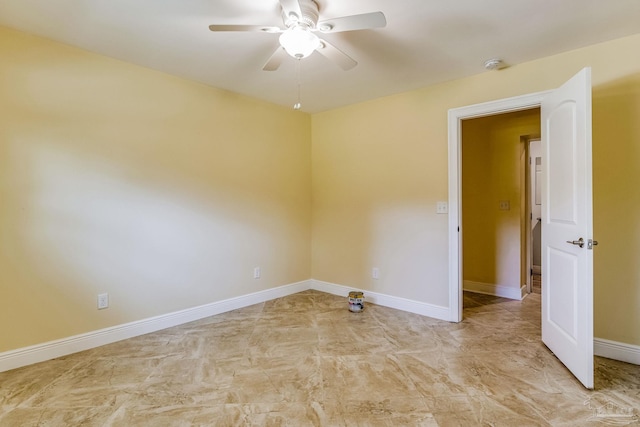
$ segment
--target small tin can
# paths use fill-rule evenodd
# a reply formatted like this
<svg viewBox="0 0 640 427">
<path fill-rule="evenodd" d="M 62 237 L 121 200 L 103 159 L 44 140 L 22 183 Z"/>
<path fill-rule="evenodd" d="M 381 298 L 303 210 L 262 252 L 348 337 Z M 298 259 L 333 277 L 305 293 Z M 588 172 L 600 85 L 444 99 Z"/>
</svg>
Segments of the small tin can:
<svg viewBox="0 0 640 427">
<path fill-rule="evenodd" d="M 357 291 L 350 291 L 349 294 L 349 310 L 352 312 L 360 312 L 364 310 L 364 296 L 363 292 Z"/>
</svg>

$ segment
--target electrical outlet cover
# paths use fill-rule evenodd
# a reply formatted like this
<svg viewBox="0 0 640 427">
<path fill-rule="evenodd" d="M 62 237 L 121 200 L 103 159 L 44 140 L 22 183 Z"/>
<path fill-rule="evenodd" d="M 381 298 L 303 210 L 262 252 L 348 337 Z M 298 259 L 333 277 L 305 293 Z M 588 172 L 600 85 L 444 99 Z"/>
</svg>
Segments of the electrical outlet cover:
<svg viewBox="0 0 640 427">
<path fill-rule="evenodd" d="M 108 308 L 109 304 L 109 298 L 108 293 L 102 293 L 104 294 L 99 294 L 97 300 L 97 308 L 100 309 L 104 309 Z"/>
</svg>

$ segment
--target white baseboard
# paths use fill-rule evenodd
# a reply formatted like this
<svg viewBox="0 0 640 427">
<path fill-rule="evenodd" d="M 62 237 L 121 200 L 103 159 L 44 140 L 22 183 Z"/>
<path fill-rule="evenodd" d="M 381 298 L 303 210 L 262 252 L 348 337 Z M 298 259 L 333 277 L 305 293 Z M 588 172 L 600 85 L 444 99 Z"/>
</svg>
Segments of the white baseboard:
<svg viewBox="0 0 640 427">
<path fill-rule="evenodd" d="M 365 295 L 365 304 L 368 302 L 387 307 L 448 321 L 450 320 L 450 311 L 448 307 L 444 307 L 398 297 L 355 288 L 312 279 L 311 282 L 311 289 L 335 295 L 347 297 L 350 291 L 363 291 Z"/>
<path fill-rule="evenodd" d="M 522 285 L 520 289 L 520 300 L 524 299 L 529 293 L 527 290 L 527 285 Z"/>
<path fill-rule="evenodd" d="M 311 279 L 238 297 L 232 298 L 133 322 L 23 348 L 0 353 L 0 372 L 17 368 L 82 351 L 182 324 L 300 292 L 310 289 L 346 297 L 349 291 L 361 289 Z M 363 291 L 368 302 L 434 318 L 449 321 L 449 308 L 399 297 L 368 291 Z M 640 365 L 640 347 L 599 338 L 594 338 L 594 353 L 598 356 Z"/>
<path fill-rule="evenodd" d="M 463 280 L 463 290 L 466 291 L 496 296 L 517 300 L 521 300 L 526 293 L 526 286 L 514 287 L 492 284 Z"/>
<path fill-rule="evenodd" d="M 220 301 L 124 324 L 19 349 L 0 353 L 0 372 L 6 371 L 78 352 L 186 323 L 241 308 L 260 303 L 310 289 L 310 280 L 299 282 Z"/>
<path fill-rule="evenodd" d="M 640 346 L 617 342 L 600 338 L 594 338 L 594 355 L 625 362 L 633 364 L 640 365 Z"/>
</svg>

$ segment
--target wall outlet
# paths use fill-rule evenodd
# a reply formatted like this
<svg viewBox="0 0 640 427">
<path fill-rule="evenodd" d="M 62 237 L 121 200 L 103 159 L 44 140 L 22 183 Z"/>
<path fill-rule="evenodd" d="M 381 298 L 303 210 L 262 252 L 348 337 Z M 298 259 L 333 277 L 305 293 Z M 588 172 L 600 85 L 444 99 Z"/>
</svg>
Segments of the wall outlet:
<svg viewBox="0 0 640 427">
<path fill-rule="evenodd" d="M 254 279 L 259 279 L 261 276 L 261 268 L 259 267 L 255 267 L 254 269 L 254 273 L 253 275 Z"/>
<path fill-rule="evenodd" d="M 436 204 L 436 213 L 439 214 L 447 214 L 448 212 L 448 203 L 445 201 L 438 201 Z"/>
<path fill-rule="evenodd" d="M 100 309 L 105 309 L 109 307 L 109 298 L 108 293 L 101 293 L 103 294 L 98 294 L 97 299 L 97 308 Z"/>
<path fill-rule="evenodd" d="M 377 280 L 378 278 L 379 280 L 379 268 L 375 267 L 372 270 L 372 278 Z"/>
</svg>

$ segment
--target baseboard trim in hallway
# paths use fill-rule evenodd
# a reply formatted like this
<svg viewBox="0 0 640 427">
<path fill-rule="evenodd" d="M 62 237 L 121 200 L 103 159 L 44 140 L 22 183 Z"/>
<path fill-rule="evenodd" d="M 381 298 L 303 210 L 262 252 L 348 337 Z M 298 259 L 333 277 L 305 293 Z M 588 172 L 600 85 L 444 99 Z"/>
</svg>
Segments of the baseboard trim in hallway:
<svg viewBox="0 0 640 427">
<path fill-rule="evenodd" d="M 517 300 L 521 300 L 526 294 L 526 286 L 508 286 L 484 283 L 465 280 L 463 282 L 463 290 L 478 293 L 512 299 Z"/>
</svg>

